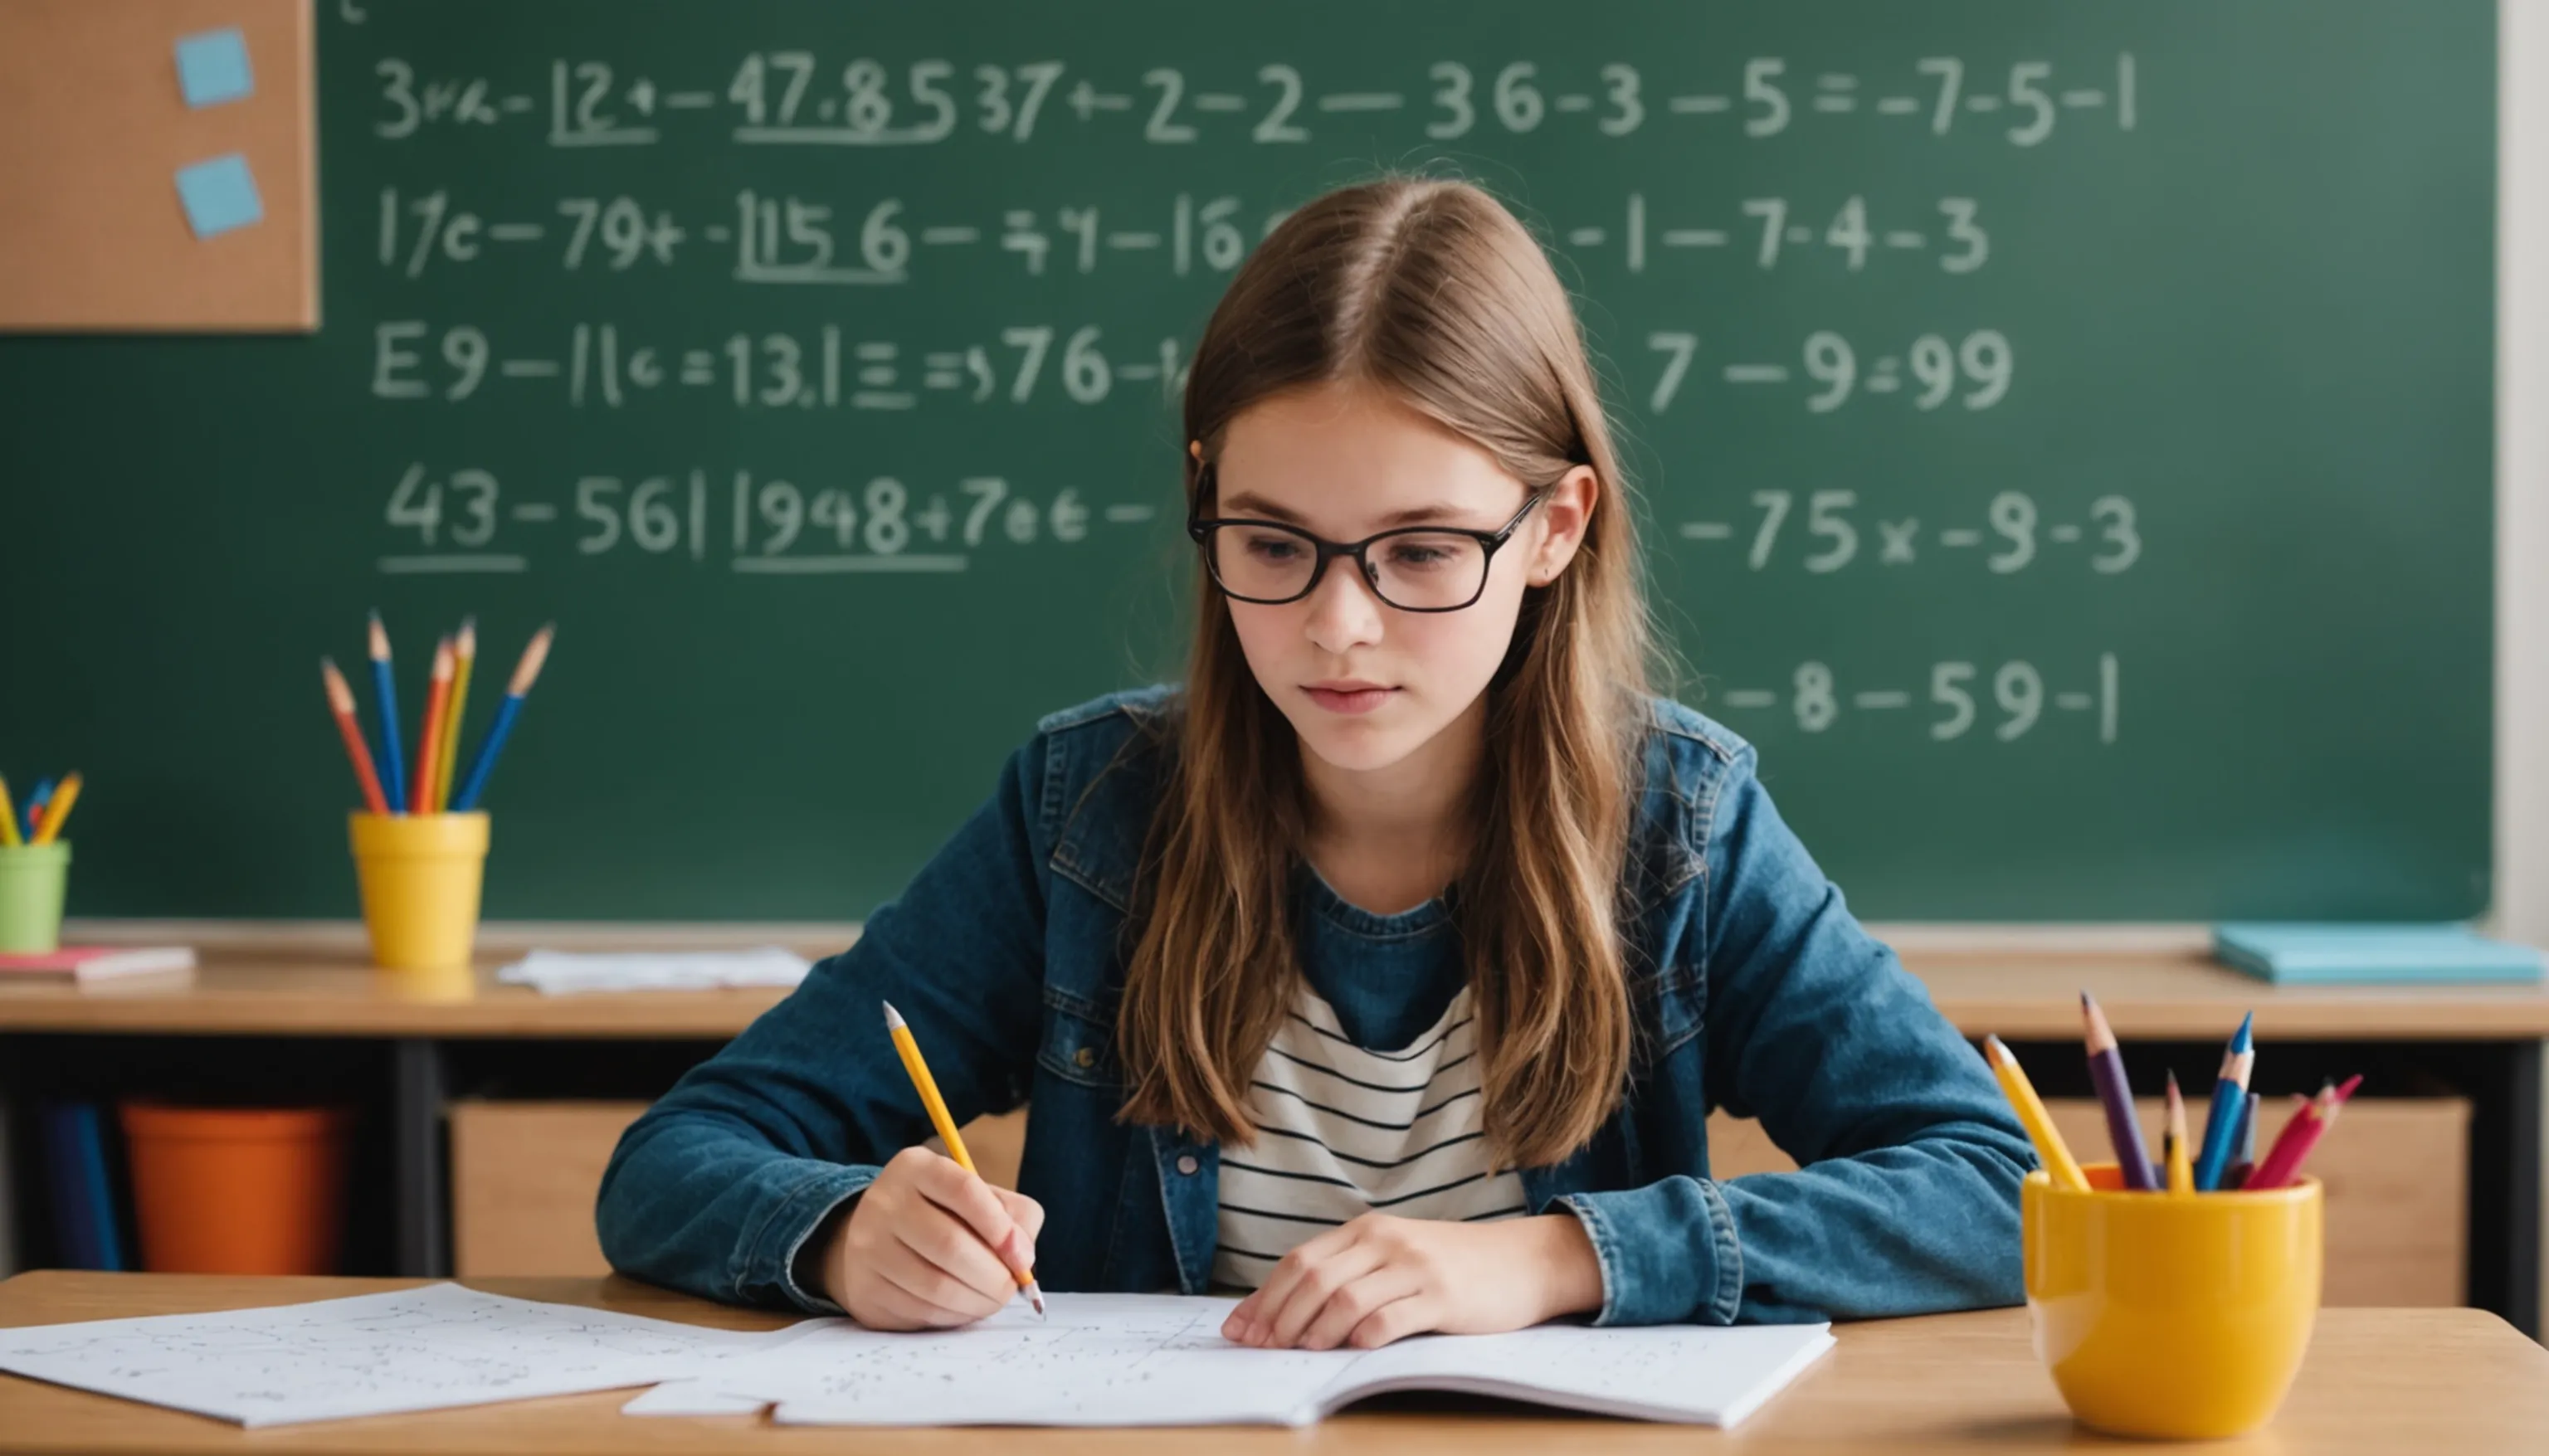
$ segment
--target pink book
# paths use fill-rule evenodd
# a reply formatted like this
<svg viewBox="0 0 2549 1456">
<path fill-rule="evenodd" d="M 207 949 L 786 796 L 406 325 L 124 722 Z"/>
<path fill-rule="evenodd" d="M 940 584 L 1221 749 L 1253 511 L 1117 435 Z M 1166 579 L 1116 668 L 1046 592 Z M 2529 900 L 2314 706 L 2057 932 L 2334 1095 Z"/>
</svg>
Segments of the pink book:
<svg viewBox="0 0 2549 1456">
<path fill-rule="evenodd" d="M 193 969 L 197 960 L 192 947 L 63 947 L 53 952 L 39 954 L 0 954 L 0 982 L 18 976 L 58 976 L 84 983 L 117 977 Z"/>
</svg>

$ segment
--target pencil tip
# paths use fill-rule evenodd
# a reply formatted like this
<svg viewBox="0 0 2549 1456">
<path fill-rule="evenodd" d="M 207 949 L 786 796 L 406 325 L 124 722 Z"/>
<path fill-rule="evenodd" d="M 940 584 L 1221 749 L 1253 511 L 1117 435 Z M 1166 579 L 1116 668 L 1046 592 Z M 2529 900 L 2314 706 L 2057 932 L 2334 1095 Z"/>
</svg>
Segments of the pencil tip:
<svg viewBox="0 0 2549 1456">
<path fill-rule="evenodd" d="M 890 1030 L 906 1027 L 906 1023 L 891 1002 L 882 1002 L 887 1025 Z"/>
</svg>

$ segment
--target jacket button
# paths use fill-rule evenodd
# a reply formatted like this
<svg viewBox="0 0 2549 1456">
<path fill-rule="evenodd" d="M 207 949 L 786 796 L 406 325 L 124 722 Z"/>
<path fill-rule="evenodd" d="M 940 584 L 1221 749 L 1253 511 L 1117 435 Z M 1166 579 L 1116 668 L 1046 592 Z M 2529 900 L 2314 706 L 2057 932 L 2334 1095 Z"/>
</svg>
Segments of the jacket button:
<svg viewBox="0 0 2549 1456">
<path fill-rule="evenodd" d="M 1092 1066 L 1095 1058 L 1093 1049 L 1087 1046 L 1083 1046 L 1077 1050 L 1074 1056 L 1074 1061 L 1077 1066 L 1085 1069 Z"/>
<path fill-rule="evenodd" d="M 1197 1172 L 1199 1167 L 1198 1161 L 1192 1154 L 1183 1154 L 1179 1157 L 1176 1166 L 1180 1175 L 1191 1175 Z"/>
</svg>

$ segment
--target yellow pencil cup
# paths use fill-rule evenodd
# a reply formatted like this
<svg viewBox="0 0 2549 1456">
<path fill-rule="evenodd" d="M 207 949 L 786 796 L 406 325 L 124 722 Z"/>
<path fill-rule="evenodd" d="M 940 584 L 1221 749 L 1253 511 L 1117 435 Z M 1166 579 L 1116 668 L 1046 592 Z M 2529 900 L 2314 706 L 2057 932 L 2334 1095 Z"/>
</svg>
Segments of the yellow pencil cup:
<svg viewBox="0 0 2549 1456">
<path fill-rule="evenodd" d="M 479 912 L 485 859 L 490 840 L 489 817 L 482 810 L 460 813 L 389 816 L 358 812 L 349 815 L 350 836 L 364 917 L 376 965 L 391 969 L 425 971 L 446 970 L 469 965 Z"/>
<path fill-rule="evenodd" d="M 2057 1190 L 2041 1170 L 2028 1175 L 2021 1189 L 2025 1282 L 2036 1350 L 2076 1418 L 2114 1435 L 2214 1440 L 2254 1430 L 2271 1418 L 2289 1389 L 2309 1342 L 2319 1300 L 2322 1265 L 2322 1189 L 2315 1178 L 2270 1192 L 2182 1195 L 2124 1191 L 2115 1164 L 2085 1167 L 2093 1188 L 2085 1192 Z"/>
<path fill-rule="evenodd" d="M 46 845 L 0 845 L 0 954 L 44 954 L 57 950 L 71 847 L 65 840 Z"/>
</svg>

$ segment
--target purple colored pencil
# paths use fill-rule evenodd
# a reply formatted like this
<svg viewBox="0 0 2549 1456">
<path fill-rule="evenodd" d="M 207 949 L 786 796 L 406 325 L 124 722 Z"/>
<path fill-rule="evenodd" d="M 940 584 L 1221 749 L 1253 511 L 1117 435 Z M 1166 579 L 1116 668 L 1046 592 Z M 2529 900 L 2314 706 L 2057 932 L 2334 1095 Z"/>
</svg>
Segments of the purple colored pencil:
<svg viewBox="0 0 2549 1456">
<path fill-rule="evenodd" d="M 2093 997 L 2084 990 L 2081 994 L 2089 1074 L 2102 1103 L 2124 1186 L 2129 1190 L 2154 1191 L 2160 1187 L 2159 1177 L 2149 1161 L 2115 1035 Z"/>
</svg>

